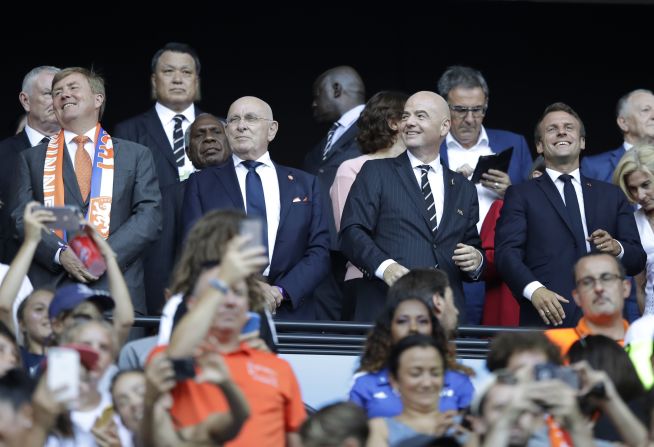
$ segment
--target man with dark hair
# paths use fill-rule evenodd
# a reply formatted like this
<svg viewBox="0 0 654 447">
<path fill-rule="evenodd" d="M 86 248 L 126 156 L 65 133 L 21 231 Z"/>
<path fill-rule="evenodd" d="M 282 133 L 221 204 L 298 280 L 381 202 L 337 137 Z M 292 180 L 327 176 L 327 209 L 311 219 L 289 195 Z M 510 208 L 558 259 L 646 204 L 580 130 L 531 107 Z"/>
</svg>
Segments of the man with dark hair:
<svg viewBox="0 0 654 447">
<path fill-rule="evenodd" d="M 137 313 L 145 314 L 142 254 L 145 248 L 158 237 L 161 230 L 160 195 L 151 153 L 142 145 L 112 137 L 101 127 L 100 122 L 105 103 L 104 81 L 99 75 L 85 68 L 71 67 L 58 72 L 53 79 L 52 88 L 55 114 L 62 128 L 49 143 L 21 153 L 19 161 L 17 196 L 18 206 L 12 213 L 20 232 L 23 227 L 24 208 L 33 199 L 49 206 L 73 205 L 79 208 L 102 238 L 106 240 L 122 272 Z M 91 273 L 80 259 L 68 245 L 66 235 L 62 231 L 44 233 L 32 263 L 31 278 L 36 289 L 45 284 L 57 284 L 72 281 L 92 284 L 92 287 L 107 288 L 108 274 L 99 277 Z"/>
<path fill-rule="evenodd" d="M 52 79 L 59 68 L 50 66 L 40 66 L 33 69 L 25 75 L 19 95 L 19 100 L 25 112 L 25 126 L 20 132 L 0 142 L 0 158 L 2 162 L 0 166 L 0 262 L 10 264 L 18 250 L 18 243 L 15 233 L 15 227 L 11 218 L 11 212 L 15 203 L 12 203 L 15 184 L 14 180 L 17 167 L 19 154 L 22 150 L 48 142 L 50 137 L 59 131 L 59 124 L 54 113 L 51 93 Z"/>
<path fill-rule="evenodd" d="M 231 155 L 231 150 L 225 132 L 225 126 L 223 122 L 215 116 L 208 113 L 202 113 L 196 117 L 196 119 L 187 129 L 184 134 L 185 140 L 185 150 L 195 169 L 199 170 L 225 162 Z"/>
<path fill-rule="evenodd" d="M 559 348 L 546 336 L 540 331 L 517 333 L 503 332 L 497 335 L 492 339 L 486 361 L 487 369 L 492 372 L 505 369 L 515 372 L 522 367 L 531 366 L 541 363 L 551 363 L 557 365 L 561 365 L 562 361 Z"/>
<path fill-rule="evenodd" d="M 620 259 L 629 274 L 637 274 L 645 268 L 646 256 L 641 244 L 633 213 L 622 191 L 616 186 L 584 177 L 579 171 L 579 154 L 585 147 L 585 129 L 577 113 L 565 103 L 553 103 L 545 109 L 535 128 L 535 141 L 538 153 L 545 157 L 546 174 L 508 189 L 496 230 L 495 260 L 498 270 L 520 304 L 520 324 L 524 326 L 561 325 L 574 328 L 583 314 L 573 299 L 570 292 L 574 289 L 573 266 L 577 260 L 591 251 L 605 253 Z"/>
<path fill-rule="evenodd" d="M 170 42 L 156 52 L 151 61 L 151 75 L 152 97 L 156 102 L 154 107 L 143 113 L 116 125 L 115 136 L 139 143 L 149 148 L 154 159 L 162 200 L 161 208 L 163 223 L 163 230 L 158 240 L 147 249 L 144 262 L 144 274 L 148 314 L 159 314 L 164 303 L 164 290 L 168 285 L 176 257 L 181 228 L 178 220 L 183 194 L 180 182 L 186 179 L 195 169 L 184 149 L 184 132 L 201 112 L 193 103 L 200 100 L 200 60 L 195 50 L 187 44 L 174 42 Z"/>
<path fill-rule="evenodd" d="M 479 203 L 479 214 L 478 231 L 481 227 L 493 201 L 503 198 L 506 190 L 512 184 L 517 184 L 527 180 L 532 161 L 530 150 L 524 136 L 503 130 L 485 128 L 483 124 L 489 101 L 489 88 L 481 72 L 470 67 L 456 65 L 448 67 L 438 81 L 438 93 L 447 100 L 450 109 L 452 121 L 450 131 L 440 147 L 440 155 L 444 165 L 470 179 L 478 162 L 480 156 L 486 156 L 500 153 L 512 149 L 510 163 L 507 172 L 493 169 L 483 174 L 480 182 L 476 186 Z M 484 301 L 484 282 L 464 283 L 468 321 L 473 324 L 481 324 Z"/>
</svg>

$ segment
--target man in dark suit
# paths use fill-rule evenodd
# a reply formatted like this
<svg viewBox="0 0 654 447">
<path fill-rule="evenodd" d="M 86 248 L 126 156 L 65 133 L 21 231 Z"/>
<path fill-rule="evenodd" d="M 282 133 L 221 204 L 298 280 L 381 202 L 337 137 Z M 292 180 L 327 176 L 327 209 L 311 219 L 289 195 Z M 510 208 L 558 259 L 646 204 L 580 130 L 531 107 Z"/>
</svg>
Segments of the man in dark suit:
<svg viewBox="0 0 654 447">
<path fill-rule="evenodd" d="M 482 175 L 481 182 L 476 185 L 479 203 L 480 216 L 478 226 L 479 231 L 493 201 L 504 197 L 504 193 L 509 185 L 527 181 L 532 162 L 531 154 L 524 136 L 503 130 L 487 129 L 482 125 L 488 108 L 489 90 L 486 80 L 478 70 L 463 66 L 449 66 L 438 81 L 438 92 L 448 101 L 452 120 L 450 131 L 441 145 L 440 154 L 443 164 L 470 179 L 480 156 L 500 153 L 513 147 L 508 171 L 490 170 Z M 485 295 L 485 284 L 481 281 L 464 284 L 466 299 L 468 322 L 472 324 L 481 324 Z"/>
<path fill-rule="evenodd" d="M 622 96 L 617 103 L 616 112 L 616 122 L 623 135 L 624 142 L 620 147 L 597 155 L 582 157 L 581 162 L 581 171 L 584 175 L 601 181 L 612 182 L 613 174 L 618 163 L 624 154 L 636 144 L 654 144 L 654 95 L 650 90 L 636 89 Z M 632 278 L 628 278 L 632 281 L 631 294 L 625 302 L 624 311 L 625 317 L 631 322 L 640 317 L 640 311 L 638 307 L 636 295 L 636 285 Z"/>
<path fill-rule="evenodd" d="M 477 194 L 473 184 L 462 176 L 441 165 L 439 154 L 440 145 L 450 129 L 450 116 L 448 106 L 443 98 L 432 92 L 419 92 L 408 98 L 402 118 L 401 132 L 408 151 L 395 158 L 366 161 L 356 178 L 348 196 L 341 222 L 340 242 L 342 251 L 364 274 L 366 290 L 357 296 L 355 319 L 361 321 L 372 321 L 383 305 L 387 288 L 411 269 L 437 267 L 447 273 L 454 293 L 455 303 L 465 322 L 465 303 L 461 280 L 477 280 L 482 269 L 483 260 L 477 228 L 478 212 Z"/>
<path fill-rule="evenodd" d="M 327 274 L 329 258 L 329 238 L 326 216 L 329 212 L 324 205 L 318 181 L 315 177 L 302 171 L 275 164 L 271 161 L 268 146 L 275 136 L 279 125 L 274 120 L 270 106 L 262 100 L 252 97 L 243 97 L 233 103 L 228 112 L 226 132 L 233 155 L 224 164 L 204 169 L 189 178 L 184 199 L 183 211 L 184 233 L 205 213 L 214 209 L 243 209 L 250 215 L 257 213 L 265 221 L 263 243 L 267 249 L 270 262 L 263 273 L 267 278 L 267 283 L 260 283 L 267 301 L 272 311 L 280 318 L 313 320 L 315 316 L 312 292 Z M 260 196 L 254 196 L 258 189 Z"/>
<path fill-rule="evenodd" d="M 615 168 L 620 159 L 630 148 L 639 143 L 650 144 L 654 143 L 654 95 L 650 90 L 638 89 L 626 94 L 619 99 L 616 110 L 617 114 L 616 121 L 623 135 L 624 142 L 620 147 L 597 155 L 584 157 L 581 161 L 581 171 L 588 177 L 607 182 L 611 182 Z"/>
<path fill-rule="evenodd" d="M 574 287 L 573 266 L 578 259 L 591 251 L 610 254 L 620 259 L 628 274 L 636 274 L 644 269 L 646 256 L 641 245 L 633 213 L 621 190 L 616 186 L 582 176 L 579 170 L 579 155 L 585 144 L 585 131 L 582 121 L 572 108 L 562 103 L 555 103 L 546 108 L 535 129 L 536 150 L 545 157 L 546 174 L 508 189 L 496 230 L 495 247 L 495 263 L 502 277 L 509 286 L 520 305 L 520 323 L 524 326 L 552 325 L 576 326 L 582 312 L 571 298 Z"/>
<path fill-rule="evenodd" d="M 164 290 L 168 285 L 175 260 L 178 255 L 174 241 L 180 238 L 181 228 L 177 225 L 175 216 L 179 215 L 183 194 L 179 183 L 187 178 L 194 169 L 191 160 L 184 154 L 183 133 L 200 113 L 194 102 L 200 100 L 200 60 L 195 50 L 186 44 L 173 42 L 167 44 L 155 53 L 151 63 L 151 71 L 152 97 L 157 101 L 150 110 L 116 125 L 114 134 L 118 137 L 139 143 L 149 148 L 153 156 L 162 198 L 161 210 L 163 219 L 163 230 L 158 240 L 147 249 L 145 260 L 145 286 L 149 314 L 159 314 L 164 303 Z"/>
<path fill-rule="evenodd" d="M 354 68 L 347 66 L 338 66 L 325 71 L 314 81 L 312 107 L 314 119 L 319 123 L 329 123 L 331 127 L 326 135 L 305 157 L 303 169 L 318 177 L 323 195 L 323 200 L 330 211 L 332 209 L 329 191 L 333 183 L 338 167 L 345 161 L 361 155 L 361 150 L 356 138 L 358 134 L 357 120 L 365 106 L 365 87 L 361 78 Z M 329 274 L 315 292 L 317 320 L 339 320 L 341 315 L 342 301 L 341 285 L 344 279 L 346 261 L 338 249 L 338 237 L 332 213 L 328 213 L 327 219 L 330 233 L 330 248 L 331 270 Z"/>
<path fill-rule="evenodd" d="M 59 131 L 59 125 L 53 111 L 51 91 L 52 79 L 59 68 L 48 66 L 40 66 L 33 69 L 24 77 L 19 99 L 26 113 L 26 120 L 24 129 L 15 135 L 0 142 L 0 195 L 0 262 L 9 264 L 17 252 L 18 248 L 13 221 L 11 217 L 11 211 L 16 204 L 12 202 L 15 196 L 12 192 L 15 186 L 15 176 L 18 164 L 18 156 L 20 151 L 40 144 Z"/>
<path fill-rule="evenodd" d="M 142 252 L 149 243 L 156 239 L 161 229 L 160 196 L 151 154 L 147 147 L 111 137 L 100 127 L 99 121 L 105 106 L 104 80 L 96 74 L 79 66 L 59 71 L 53 79 L 52 88 L 55 114 L 62 129 L 49 143 L 40 145 L 29 151 L 20 152 L 17 198 L 19 205 L 12 213 L 18 229 L 22 230 L 23 209 L 28 202 L 35 200 L 51 206 L 75 205 L 79 207 L 99 233 L 106 238 L 117 257 L 118 264 L 123 272 L 136 312 L 145 314 L 145 300 L 143 286 Z M 59 284 L 71 277 L 74 281 L 89 283 L 91 287 L 107 287 L 105 274 L 98 278 L 89 271 L 63 239 L 53 233 L 46 233 L 37 249 L 30 277 L 36 288 L 45 284 Z"/>
</svg>

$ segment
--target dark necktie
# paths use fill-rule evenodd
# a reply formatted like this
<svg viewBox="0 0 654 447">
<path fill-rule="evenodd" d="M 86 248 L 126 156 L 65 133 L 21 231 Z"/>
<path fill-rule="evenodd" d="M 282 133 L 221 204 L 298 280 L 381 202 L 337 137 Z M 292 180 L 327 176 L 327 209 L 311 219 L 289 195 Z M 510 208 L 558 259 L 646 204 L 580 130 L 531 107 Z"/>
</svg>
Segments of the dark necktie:
<svg viewBox="0 0 654 447">
<path fill-rule="evenodd" d="M 175 160 L 178 167 L 183 167 L 185 163 L 184 156 L 185 158 L 184 149 L 184 137 L 182 127 L 182 123 L 184 119 L 184 115 L 178 114 L 173 118 L 175 122 L 173 133 L 173 151 Z"/>
<path fill-rule="evenodd" d="M 327 135 L 327 138 L 325 146 L 323 150 L 323 158 L 324 160 L 327 156 L 332 147 L 333 139 L 334 135 L 336 131 L 340 125 L 338 122 L 335 122 L 330 128 Z"/>
<path fill-rule="evenodd" d="M 47 137 L 43 137 L 40 141 L 39 144 L 48 144 L 50 142 L 50 138 L 46 136 Z"/>
<path fill-rule="evenodd" d="M 433 233 L 437 233 L 437 216 L 435 202 L 428 178 L 428 173 L 431 168 L 429 165 L 419 165 L 421 172 L 421 188 L 425 202 L 425 206 L 429 217 L 430 227 Z"/>
<path fill-rule="evenodd" d="M 558 177 L 564 184 L 564 196 L 566 208 L 570 223 L 571 223 L 579 256 L 585 255 L 587 251 L 581 215 L 576 193 L 572 181 L 573 177 L 568 174 L 563 174 Z"/>
<path fill-rule="evenodd" d="M 263 243 L 267 254 L 268 250 L 268 243 L 267 220 L 266 208 L 264 192 L 262 182 L 260 177 L 256 170 L 257 167 L 262 165 L 263 163 L 251 160 L 246 160 L 241 163 L 249 170 L 246 176 L 246 211 L 248 216 L 259 217 L 263 223 Z"/>
</svg>

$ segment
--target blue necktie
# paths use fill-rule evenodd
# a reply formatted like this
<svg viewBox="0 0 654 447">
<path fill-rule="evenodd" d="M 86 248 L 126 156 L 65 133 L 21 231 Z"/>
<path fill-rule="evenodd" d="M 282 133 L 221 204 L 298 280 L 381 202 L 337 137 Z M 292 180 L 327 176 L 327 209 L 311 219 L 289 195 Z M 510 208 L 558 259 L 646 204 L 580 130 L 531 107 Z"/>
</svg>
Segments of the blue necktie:
<svg viewBox="0 0 654 447">
<path fill-rule="evenodd" d="M 581 215 L 576 193 L 572 181 L 573 177 L 568 174 L 563 174 L 558 177 L 564 184 L 564 195 L 566 208 L 573 231 L 578 253 L 580 257 L 587 254 L 587 250 Z"/>
<path fill-rule="evenodd" d="M 246 176 L 246 211 L 248 216 L 259 217 L 263 223 L 263 231 L 262 240 L 267 254 L 268 252 L 267 217 L 265 199 L 263 187 L 261 179 L 259 175 L 256 171 L 256 167 L 263 165 L 263 163 L 251 160 L 246 160 L 241 163 L 249 170 Z"/>
</svg>

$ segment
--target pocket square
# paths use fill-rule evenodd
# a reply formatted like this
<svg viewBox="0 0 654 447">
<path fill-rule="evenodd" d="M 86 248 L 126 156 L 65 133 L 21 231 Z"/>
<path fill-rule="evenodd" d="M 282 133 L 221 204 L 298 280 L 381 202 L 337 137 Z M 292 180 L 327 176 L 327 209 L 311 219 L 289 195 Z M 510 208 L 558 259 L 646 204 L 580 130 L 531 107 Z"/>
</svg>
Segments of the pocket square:
<svg viewBox="0 0 654 447">
<path fill-rule="evenodd" d="M 457 209 L 457 213 L 463 216 L 464 213 L 463 212 L 461 209 Z"/>
<path fill-rule="evenodd" d="M 293 198 L 292 202 L 295 203 L 303 201 L 299 198 L 301 197 L 297 197 Z"/>
<path fill-rule="evenodd" d="M 309 202 L 309 200 L 307 196 L 302 197 L 298 196 L 298 197 L 293 198 L 292 202 L 294 203 Z"/>
</svg>

